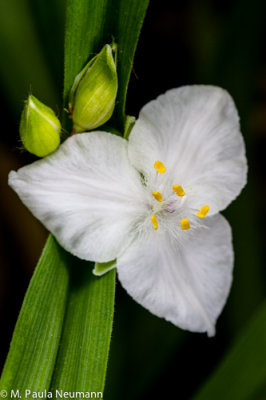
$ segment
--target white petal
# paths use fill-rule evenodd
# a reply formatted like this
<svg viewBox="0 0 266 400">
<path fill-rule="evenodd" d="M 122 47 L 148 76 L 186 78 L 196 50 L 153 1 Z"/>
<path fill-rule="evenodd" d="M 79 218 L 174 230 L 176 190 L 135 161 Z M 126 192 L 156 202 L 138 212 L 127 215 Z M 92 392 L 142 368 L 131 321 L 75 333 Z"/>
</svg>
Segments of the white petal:
<svg viewBox="0 0 266 400">
<path fill-rule="evenodd" d="M 144 206 L 143 201 L 144 197 L 138 173 L 128 162 L 127 147 L 127 141 L 119 137 L 103 132 L 93 132 L 76 135 L 70 138 L 52 155 L 20 169 L 17 173 L 12 171 L 9 177 L 9 183 L 32 212 L 54 235 L 64 248 L 80 258 L 93 261 L 105 262 L 114 259 L 123 251 L 134 236 L 135 226 Z"/>
<path fill-rule="evenodd" d="M 184 235 L 188 234 L 186 242 L 182 247 L 168 235 L 158 235 L 157 240 L 147 241 L 139 240 L 127 249 L 125 253 L 117 261 L 118 276 L 123 286 L 135 300 L 154 314 L 167 320 L 180 327 L 192 331 L 207 332 L 210 337 L 215 334 L 215 323 L 224 305 L 228 295 L 232 279 L 233 255 L 231 235 L 231 229 L 225 218 L 220 215 L 206 218 L 206 229 L 202 228 L 193 232 L 184 231 Z"/>
<path fill-rule="evenodd" d="M 226 91 L 220 88 L 211 86 L 187 86 L 171 90 L 144 106 L 129 138 L 129 154 L 131 162 L 149 179 L 154 173 L 153 165 L 156 160 L 162 161 L 166 167 L 167 171 L 165 175 L 176 184 L 193 188 L 193 192 L 197 194 L 200 206 L 210 203 L 210 214 L 213 214 L 225 208 L 240 192 L 246 182 L 247 167 L 243 139 L 240 131 L 238 114 L 232 99 Z"/>
</svg>

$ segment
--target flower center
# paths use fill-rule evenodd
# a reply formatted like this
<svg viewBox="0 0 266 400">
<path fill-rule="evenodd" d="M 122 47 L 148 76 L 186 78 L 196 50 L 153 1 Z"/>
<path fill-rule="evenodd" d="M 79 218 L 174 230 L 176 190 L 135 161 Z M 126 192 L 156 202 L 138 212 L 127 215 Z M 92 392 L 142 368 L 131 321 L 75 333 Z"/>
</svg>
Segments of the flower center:
<svg viewBox="0 0 266 400">
<path fill-rule="evenodd" d="M 169 196 L 166 200 L 161 193 L 156 191 L 151 193 L 154 198 L 157 202 L 153 205 L 152 210 L 153 214 L 151 216 L 151 221 L 155 230 L 159 229 L 158 228 L 158 222 L 157 215 L 163 212 L 168 213 L 175 213 L 182 205 L 186 194 L 182 186 L 178 184 L 175 184 L 172 186 L 173 194 Z M 205 218 L 208 213 L 210 208 L 208 205 L 205 205 L 200 208 L 200 210 L 195 213 L 198 218 Z M 157 171 L 157 173 L 162 174 L 166 172 L 166 168 L 161 161 L 157 160 L 154 164 L 154 167 Z M 186 230 L 190 229 L 190 222 L 188 218 L 184 218 L 180 220 L 180 226 L 181 230 Z M 178 201 L 177 197 L 179 197 L 181 201 Z"/>
</svg>

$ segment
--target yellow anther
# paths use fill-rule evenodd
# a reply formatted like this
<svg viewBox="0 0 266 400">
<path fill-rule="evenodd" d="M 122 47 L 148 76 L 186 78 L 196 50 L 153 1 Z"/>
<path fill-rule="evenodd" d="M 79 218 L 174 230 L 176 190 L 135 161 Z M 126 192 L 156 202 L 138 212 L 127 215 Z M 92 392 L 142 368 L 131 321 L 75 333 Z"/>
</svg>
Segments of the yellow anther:
<svg viewBox="0 0 266 400">
<path fill-rule="evenodd" d="M 166 169 L 166 168 L 162 162 L 160 161 L 155 161 L 154 166 L 154 167 L 157 171 L 157 172 L 161 174 L 164 173 L 165 173 Z"/>
<path fill-rule="evenodd" d="M 160 192 L 153 192 L 152 194 L 157 201 L 161 202 L 162 200 L 162 196 Z"/>
<path fill-rule="evenodd" d="M 174 190 L 177 195 L 177 196 L 181 196 L 181 197 L 185 195 L 185 193 L 182 187 L 183 186 L 177 185 L 173 185 L 172 189 Z"/>
<path fill-rule="evenodd" d="M 210 207 L 207 205 L 206 205 L 202 207 L 201 208 L 199 212 L 197 212 L 197 216 L 200 218 L 204 218 L 207 214 L 209 211 Z"/>
<path fill-rule="evenodd" d="M 155 230 L 159 229 L 158 228 L 158 224 L 157 219 L 155 215 L 151 215 L 151 221 L 153 224 Z"/>
<path fill-rule="evenodd" d="M 182 230 L 186 230 L 190 229 L 190 225 L 189 220 L 185 218 L 186 219 L 182 219 L 180 222 L 181 228 Z"/>
</svg>

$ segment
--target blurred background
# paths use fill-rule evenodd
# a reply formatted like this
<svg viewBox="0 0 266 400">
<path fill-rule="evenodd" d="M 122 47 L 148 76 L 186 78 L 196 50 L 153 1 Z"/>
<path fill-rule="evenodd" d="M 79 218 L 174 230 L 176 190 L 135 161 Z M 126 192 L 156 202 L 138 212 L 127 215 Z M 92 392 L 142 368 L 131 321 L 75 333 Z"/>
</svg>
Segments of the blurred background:
<svg viewBox="0 0 266 400">
<path fill-rule="evenodd" d="M 262 0 L 235 0 L 227 1 L 189 0 L 181 2 L 151 0 L 137 50 L 128 94 L 127 113 L 136 116 L 143 105 L 168 89 L 188 84 L 210 84 L 222 86 L 233 96 L 240 114 L 242 130 L 245 138 L 249 163 L 249 183 L 241 195 L 225 213 L 233 228 L 235 255 L 234 281 L 228 302 L 218 322 L 216 336 L 210 340 L 204 335 L 185 332 L 160 319 L 153 316 L 136 303 L 117 285 L 115 319 L 105 396 L 109 400 L 121 399 L 176 398 L 183 400 L 190 399 L 220 361 L 241 330 L 245 326 L 265 297 L 265 243 L 266 187 L 265 183 L 266 115 L 266 29 L 265 21 L 266 2 Z M 14 327 L 26 289 L 48 233 L 31 215 L 7 185 L 7 172 L 34 161 L 34 157 L 23 151 L 19 141 L 18 126 L 24 100 L 30 92 L 55 110 L 59 116 L 62 111 L 63 64 L 63 48 L 65 0 L 0 0 L 0 90 L 1 112 L 0 149 L 0 317 L 1 321 L 0 362 L 2 369 Z"/>
</svg>

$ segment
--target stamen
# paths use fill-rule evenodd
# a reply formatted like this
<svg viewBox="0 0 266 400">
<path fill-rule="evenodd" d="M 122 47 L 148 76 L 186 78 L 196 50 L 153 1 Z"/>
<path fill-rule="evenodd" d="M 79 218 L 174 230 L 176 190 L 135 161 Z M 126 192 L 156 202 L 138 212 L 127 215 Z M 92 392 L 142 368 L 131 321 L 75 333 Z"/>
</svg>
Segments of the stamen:
<svg viewBox="0 0 266 400">
<path fill-rule="evenodd" d="M 151 221 L 153 224 L 155 230 L 159 229 L 158 228 L 158 224 L 157 219 L 155 215 L 151 215 Z"/>
<path fill-rule="evenodd" d="M 162 196 L 160 192 L 153 192 L 152 194 L 157 201 L 161 202 L 162 200 Z"/>
<path fill-rule="evenodd" d="M 180 222 L 181 228 L 182 230 L 186 230 L 190 229 L 190 225 L 189 220 L 185 218 L 186 219 L 182 219 Z"/>
<path fill-rule="evenodd" d="M 159 161 L 155 161 L 154 166 L 154 167 L 157 171 L 157 172 L 161 174 L 164 173 L 165 173 L 166 169 L 166 168 L 162 162 L 158 160 Z"/>
<path fill-rule="evenodd" d="M 206 205 L 202 207 L 201 208 L 199 212 L 197 212 L 197 216 L 200 218 L 205 218 L 205 217 L 209 211 L 210 207 L 207 205 Z"/>
<path fill-rule="evenodd" d="M 181 197 L 185 195 L 185 193 L 182 187 L 183 186 L 177 185 L 173 185 L 172 189 L 174 190 L 178 197 L 179 196 Z"/>
</svg>

